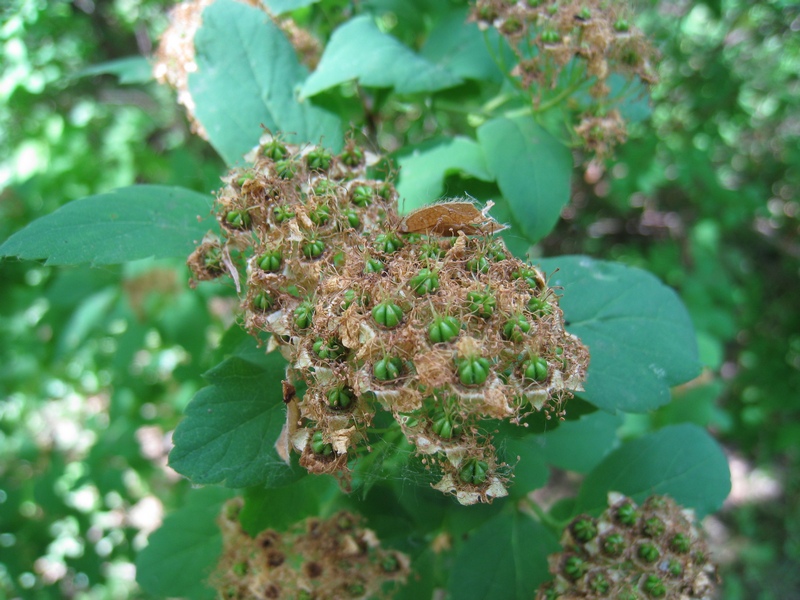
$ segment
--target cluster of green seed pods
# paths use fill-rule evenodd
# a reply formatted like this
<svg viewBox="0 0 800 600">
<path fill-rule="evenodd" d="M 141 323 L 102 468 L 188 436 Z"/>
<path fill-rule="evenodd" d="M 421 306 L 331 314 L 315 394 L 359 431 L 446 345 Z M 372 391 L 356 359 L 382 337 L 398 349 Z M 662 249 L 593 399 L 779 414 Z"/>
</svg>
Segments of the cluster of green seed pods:
<svg viewBox="0 0 800 600">
<path fill-rule="evenodd" d="M 249 600 L 253 598 L 287 598 L 305 600 L 329 598 L 362 599 L 391 596 L 408 578 L 410 560 L 404 554 L 383 548 L 374 532 L 364 527 L 361 518 L 351 513 L 342 511 L 325 520 L 311 518 L 294 525 L 286 531 L 265 530 L 253 537 L 243 530 L 239 518 L 244 502 L 239 498 L 226 503 L 218 520 L 222 532 L 223 550 L 216 569 L 208 581 L 218 590 L 218 597 L 233 600 Z M 319 451 L 332 453 L 331 449 L 323 447 Z"/>
<path fill-rule="evenodd" d="M 692 511 L 682 510 L 671 498 L 664 496 L 651 496 L 640 506 L 620 494 L 612 493 L 609 497 L 609 507 L 598 519 L 585 514 L 576 517 L 565 530 L 562 540 L 563 553 L 552 555 L 548 561 L 555 580 L 539 588 L 537 599 L 544 600 L 559 598 L 655 598 L 712 599 L 716 577 L 715 568 L 709 560 L 707 548 L 697 527 Z"/>
<path fill-rule="evenodd" d="M 376 160 L 351 143 L 338 155 L 317 147 L 299 148 L 267 135 L 250 157 L 252 166 L 232 171 L 218 197 L 217 212 L 224 239 L 204 242 L 189 261 L 200 280 L 213 264 L 216 276 L 225 272 L 244 283 L 242 293 L 246 327 L 255 335 L 271 334 L 271 347 L 278 347 L 289 362 L 288 384 L 304 383 L 304 395 L 290 399 L 286 435 L 292 447 L 301 453 L 300 463 L 311 471 L 347 477 L 352 453 L 366 446 L 367 431 L 377 410 L 390 411 L 403 433 L 441 478 L 435 487 L 469 504 L 504 495 L 506 466 L 498 463 L 484 420 L 505 419 L 517 422 L 533 410 L 560 417 L 564 400 L 583 383 L 589 354 L 578 339 L 566 333 L 557 300 L 540 271 L 511 256 L 500 240 L 488 234 L 441 236 L 428 231 L 408 231 L 397 210 L 397 194 L 391 182 L 368 177 L 367 167 Z M 439 209 L 437 214 L 461 214 Z"/>
</svg>

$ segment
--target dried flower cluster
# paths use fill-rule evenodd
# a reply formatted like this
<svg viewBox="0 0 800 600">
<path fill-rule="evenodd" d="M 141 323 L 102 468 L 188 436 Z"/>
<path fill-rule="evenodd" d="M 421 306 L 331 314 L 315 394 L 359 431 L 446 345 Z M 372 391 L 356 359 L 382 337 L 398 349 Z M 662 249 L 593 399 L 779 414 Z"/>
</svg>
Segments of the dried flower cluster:
<svg viewBox="0 0 800 600">
<path fill-rule="evenodd" d="M 209 582 L 219 591 L 219 597 L 228 600 L 262 598 L 266 599 L 323 600 L 354 599 L 392 596 L 391 592 L 404 582 L 408 574 L 409 559 L 401 553 L 383 549 L 374 532 L 362 526 L 360 518 L 348 512 L 341 512 L 326 520 L 310 518 L 281 533 L 273 530 L 262 531 L 254 538 L 242 530 L 238 517 L 242 504 L 242 499 L 233 499 L 225 505 L 219 519 L 223 540 L 222 556 Z"/>
<path fill-rule="evenodd" d="M 189 91 L 188 83 L 189 75 L 197 70 L 194 41 L 195 35 L 202 25 L 202 12 L 215 0 L 189 0 L 178 4 L 170 10 L 170 24 L 162 35 L 154 59 L 153 74 L 158 82 L 168 85 L 176 90 L 178 103 L 184 106 L 193 132 L 203 138 L 208 139 L 207 133 L 195 117 L 195 103 Z M 287 36 L 302 62 L 311 68 L 315 67 L 321 55 L 321 45 L 312 35 L 297 26 L 291 18 L 273 19 Z M 243 3 L 264 10 L 267 16 L 265 5 L 258 0 L 237 0 Z"/>
<path fill-rule="evenodd" d="M 502 473 L 490 435 L 480 423 L 489 419 L 517 421 L 534 410 L 561 416 L 563 401 L 582 385 L 589 353 L 579 340 L 565 331 L 562 313 L 541 272 L 510 255 L 501 241 L 486 233 L 502 227 L 468 202 L 443 203 L 401 219 L 397 210 L 397 194 L 391 182 L 368 178 L 367 165 L 376 159 L 349 142 L 338 157 L 319 147 L 297 148 L 267 134 L 248 159 L 253 166 L 231 172 L 218 196 L 217 215 L 226 239 L 205 241 L 188 260 L 198 280 L 228 273 L 237 280 L 246 276 L 246 290 L 242 294 L 246 328 L 256 335 L 268 331 L 290 364 L 285 390 L 288 411 L 286 443 L 301 453 L 301 464 L 314 473 L 334 473 L 347 480 L 349 458 L 358 450 L 367 449 L 366 433 L 379 406 L 390 412 L 426 464 L 442 476 L 436 488 L 468 504 L 506 495 Z M 307 388 L 301 399 L 292 392 L 301 381 Z"/>
<path fill-rule="evenodd" d="M 641 31 L 632 25 L 624 3 L 605 0 L 478 0 L 471 17 L 484 27 L 495 26 L 509 41 L 519 61 L 512 73 L 521 78 L 524 87 L 533 88 L 535 101 L 541 102 L 544 90 L 560 88 L 579 91 L 589 79 L 594 81 L 589 91 L 596 101 L 581 117 L 576 131 L 590 151 L 600 156 L 607 155 L 614 145 L 626 139 L 625 123 L 617 111 L 610 107 L 618 100 L 609 98 L 611 90 L 607 81 L 612 72 L 630 78 L 635 76 L 650 86 L 658 81 L 653 65 L 656 53 Z"/>
<path fill-rule="evenodd" d="M 561 542 L 565 552 L 550 556 L 550 570 L 555 576 L 555 580 L 541 587 L 536 597 L 542 600 L 560 598 L 595 598 L 636 599 L 655 598 L 691 600 L 711 598 L 716 578 L 715 566 L 709 561 L 707 548 L 695 524 L 693 511 L 682 509 L 668 496 L 650 496 L 640 508 L 632 500 L 618 493 L 610 493 L 609 508 L 597 519 L 584 515 L 577 516 L 566 529 Z"/>
</svg>

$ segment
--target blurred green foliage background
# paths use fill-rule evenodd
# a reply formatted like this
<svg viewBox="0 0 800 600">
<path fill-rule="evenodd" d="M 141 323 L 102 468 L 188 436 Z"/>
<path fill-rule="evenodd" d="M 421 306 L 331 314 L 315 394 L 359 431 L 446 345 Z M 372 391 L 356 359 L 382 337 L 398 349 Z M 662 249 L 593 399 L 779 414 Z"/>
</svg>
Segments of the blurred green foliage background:
<svg viewBox="0 0 800 600">
<path fill-rule="evenodd" d="M 652 118 L 631 125 L 630 139 L 612 161 L 576 171 L 573 200 L 556 232 L 541 245 L 543 255 L 583 253 L 647 268 L 679 291 L 693 318 L 707 371 L 697 380 L 675 392 L 675 401 L 650 415 L 627 419 L 627 433 L 687 420 L 712 428 L 750 475 L 711 529 L 721 553 L 724 598 L 784 598 L 800 596 L 800 477 L 800 313 L 800 203 L 800 8 L 795 1 L 709 0 L 705 2 L 639 2 L 639 23 L 662 51 L 661 83 L 654 92 Z M 178 503 L 187 486 L 164 468 L 171 432 L 200 382 L 199 375 L 215 363 L 212 351 L 230 322 L 234 300 L 219 297 L 219 288 L 200 284 L 199 293 L 188 290 L 185 266 L 169 261 L 141 261 L 120 267 L 55 269 L 35 262 L 0 262 L 0 528 L 0 597 L 49 598 L 143 598 L 134 582 L 133 557 L 164 512 Z M 215 190 L 223 165 L 206 143 L 192 134 L 170 91 L 151 82 L 145 58 L 166 23 L 165 0 L 13 0 L 0 4 L 2 61 L 0 84 L 0 240 L 72 199 L 138 182 L 180 185 L 204 192 Z"/>
</svg>

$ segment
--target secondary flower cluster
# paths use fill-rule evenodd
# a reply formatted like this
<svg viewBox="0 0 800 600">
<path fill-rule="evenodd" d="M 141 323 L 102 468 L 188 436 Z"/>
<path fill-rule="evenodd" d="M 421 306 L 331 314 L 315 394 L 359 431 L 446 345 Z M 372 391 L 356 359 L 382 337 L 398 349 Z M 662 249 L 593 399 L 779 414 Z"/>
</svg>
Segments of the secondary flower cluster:
<svg viewBox="0 0 800 600">
<path fill-rule="evenodd" d="M 543 90 L 561 88 L 575 92 L 584 88 L 586 83 L 593 81 L 590 91 L 595 103 L 582 116 L 576 131 L 590 151 L 602 156 L 608 154 L 613 146 L 626 140 L 625 123 L 617 110 L 610 108 L 621 98 L 612 98 L 608 78 L 613 72 L 631 78 L 635 76 L 649 86 L 658 82 L 654 67 L 655 51 L 640 31 L 632 25 L 624 3 L 601 0 L 478 0 L 471 16 L 483 27 L 494 26 L 508 39 L 519 61 L 513 73 L 521 78 L 524 87 L 533 88 L 537 102 L 542 100 Z"/>
<path fill-rule="evenodd" d="M 284 533 L 266 529 L 253 538 L 242 530 L 238 517 L 243 502 L 236 498 L 225 505 L 219 520 L 223 539 L 223 553 L 210 582 L 219 592 L 219 597 L 228 600 L 260 598 L 290 598 L 298 600 L 323 600 L 389 597 L 391 584 L 396 588 L 405 581 L 408 574 L 409 559 L 401 553 L 383 549 L 373 531 L 363 527 L 360 518 L 348 512 L 341 512 L 326 520 L 311 518 L 297 524 Z"/>
<path fill-rule="evenodd" d="M 561 542 L 565 552 L 552 555 L 549 560 L 551 572 L 556 580 L 541 587 L 536 598 L 543 600 L 559 598 L 603 598 L 634 599 L 638 598 L 711 599 L 716 578 L 715 567 L 709 560 L 707 548 L 695 524 L 692 511 L 683 510 L 668 496 L 650 496 L 640 508 L 630 498 L 612 492 L 609 496 L 609 508 L 597 519 L 585 515 L 577 516 L 566 529 Z"/>
<path fill-rule="evenodd" d="M 390 412 L 407 438 L 441 476 L 435 487 L 469 504 L 505 495 L 504 480 L 485 420 L 518 420 L 534 410 L 561 416 L 563 401 L 582 384 L 588 361 L 588 350 L 564 329 L 562 313 L 541 272 L 510 255 L 501 241 L 484 232 L 498 224 L 468 203 L 441 204 L 402 220 L 397 209 L 397 194 L 392 183 L 367 177 L 367 165 L 376 160 L 351 143 L 337 157 L 321 147 L 297 148 L 267 134 L 249 158 L 253 166 L 232 171 L 218 197 L 217 214 L 225 239 L 205 241 L 188 261 L 198 279 L 212 278 L 227 272 L 239 282 L 239 264 L 245 264 L 246 290 L 242 292 L 246 328 L 257 336 L 267 331 L 290 363 L 286 385 L 288 443 L 301 454 L 301 464 L 311 472 L 340 474 L 346 480 L 353 452 L 367 448 L 366 433 L 379 407 Z M 292 391 L 305 385 L 302 398 Z"/>
</svg>

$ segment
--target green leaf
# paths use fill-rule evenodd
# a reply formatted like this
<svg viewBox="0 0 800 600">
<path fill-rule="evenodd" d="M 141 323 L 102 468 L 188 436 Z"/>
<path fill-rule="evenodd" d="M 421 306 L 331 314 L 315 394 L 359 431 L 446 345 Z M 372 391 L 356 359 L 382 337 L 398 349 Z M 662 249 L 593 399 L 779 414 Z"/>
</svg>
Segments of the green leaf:
<svg viewBox="0 0 800 600">
<path fill-rule="evenodd" d="M 176 187 L 149 185 L 137 185 L 73 201 L 50 214 L 38 219 L 13 235 L 0 246 L 0 256 L 17 256 L 24 259 L 47 259 L 45 264 L 60 265 L 88 263 L 95 265 L 118 263 L 150 257 L 187 257 L 209 229 L 217 225 L 210 217 L 213 200 L 211 196 Z"/>
<path fill-rule="evenodd" d="M 221 483 L 229 487 L 247 487 L 252 486 L 277 487 L 289 483 L 306 472 L 301 468 L 288 466 L 278 454 L 275 446 L 286 419 L 286 413 L 280 381 L 283 377 L 285 361 L 277 352 L 269 354 L 271 364 L 265 368 L 236 356 L 231 357 L 204 375 L 211 385 L 200 390 L 188 405 L 185 418 L 176 429 L 174 436 L 174 447 L 170 454 L 170 466 L 197 484 Z"/>
<path fill-rule="evenodd" d="M 137 581 L 144 590 L 156 597 L 179 597 L 201 600 L 216 598 L 216 592 L 204 583 L 214 569 L 222 551 L 222 537 L 216 519 L 224 502 L 232 496 L 232 491 L 219 488 L 207 488 L 188 492 L 186 504 L 175 512 L 167 516 L 160 528 L 150 535 L 147 547 L 138 554 L 136 561 L 136 571 Z"/>
<path fill-rule="evenodd" d="M 561 210 L 570 198 L 570 178 L 572 170 L 572 157 L 570 151 L 529 116 L 513 118 L 500 117 L 490 120 L 478 128 L 477 134 L 490 171 L 495 177 L 502 194 L 508 201 L 514 220 L 522 229 L 518 233 L 535 242 L 547 235 L 557 222 Z"/>
<path fill-rule="evenodd" d="M 275 15 L 280 15 L 302 8 L 307 7 L 320 1 L 318 0 L 262 0 L 263 4 L 267 6 L 271 13 Z"/>
<path fill-rule="evenodd" d="M 323 475 L 308 475 L 289 485 L 272 489 L 264 489 L 260 487 L 249 488 L 245 495 L 245 503 L 239 518 L 245 531 L 254 536 L 265 529 L 287 530 L 290 526 L 310 516 L 318 515 L 323 502 L 339 492 L 338 484 L 332 477 Z"/>
<path fill-rule="evenodd" d="M 510 496 L 514 498 L 523 497 L 529 493 L 546 485 L 550 474 L 541 448 L 533 440 L 542 436 L 524 435 L 520 436 L 508 435 L 503 439 L 501 456 L 504 462 L 512 466 L 514 475 L 508 487 Z"/>
<path fill-rule="evenodd" d="M 527 600 L 534 597 L 537 587 L 549 578 L 546 556 L 559 550 L 559 543 L 543 525 L 520 513 L 504 511 L 484 524 L 472 533 L 458 555 L 452 570 L 449 586 L 451 596 L 460 600 Z"/>
<path fill-rule="evenodd" d="M 584 480 L 577 499 L 576 512 L 600 512 L 607 506 L 607 492 L 616 491 L 628 495 L 639 503 L 652 494 L 667 494 L 684 507 L 694 508 L 700 518 L 719 509 L 730 490 L 730 474 L 726 457 L 717 443 L 706 431 L 692 424 L 683 424 L 664 428 L 637 440 L 626 443 L 603 460 Z"/>
<path fill-rule="evenodd" d="M 648 272 L 616 263 L 596 260 L 582 256 L 569 256 L 539 261 L 542 268 L 552 274 L 549 285 L 563 288 L 564 293 L 560 303 L 565 315 L 568 330 L 579 337 L 589 347 L 591 359 L 582 397 L 598 407 L 613 413 L 617 411 L 644 412 L 670 402 L 670 387 L 690 380 L 698 374 L 700 368 L 695 335 L 689 315 L 676 293 Z"/>
<path fill-rule="evenodd" d="M 427 548 L 422 552 L 412 559 L 410 569 L 411 573 L 406 584 L 402 586 L 394 596 L 395 600 L 427 600 L 433 598 L 436 587 L 436 568 L 442 561 L 442 554 L 434 552 L 431 548 Z"/>
<path fill-rule="evenodd" d="M 498 82 L 502 81 L 504 76 L 489 52 L 487 45 L 495 51 L 503 52 L 509 64 L 513 59 L 513 54 L 505 41 L 495 28 L 491 28 L 486 31 L 487 41 L 475 22 L 467 22 L 468 13 L 467 9 L 457 9 L 448 12 L 435 24 L 420 52 L 421 56 L 433 63 L 447 69 L 451 73 L 461 78 Z"/>
<path fill-rule="evenodd" d="M 604 412 L 598 411 L 575 420 L 562 422 L 557 429 L 549 431 L 543 436 L 537 436 L 537 441 L 541 446 L 541 451 L 548 463 L 560 468 L 586 474 L 593 468 L 610 452 L 617 442 L 616 430 L 622 423 L 622 417 Z M 566 409 L 569 413 L 569 402 Z"/>
<path fill-rule="evenodd" d="M 109 61 L 90 66 L 77 73 L 75 77 L 81 77 L 105 74 L 109 74 L 117 76 L 120 84 L 125 85 L 145 83 L 153 79 L 152 66 L 146 57 L 140 56 L 132 56 Z"/>
<path fill-rule="evenodd" d="M 459 136 L 452 138 L 443 138 L 432 140 L 416 146 L 409 147 L 396 157 L 400 170 L 400 179 L 397 187 L 400 199 L 400 207 L 405 211 L 413 210 L 441 197 L 444 179 L 449 174 L 463 173 L 485 181 L 491 181 L 493 177 L 488 170 L 480 146 L 469 138 Z"/>
<path fill-rule="evenodd" d="M 228 164 L 233 164 L 256 145 L 262 132 L 262 125 L 274 132 L 284 132 L 288 141 L 302 143 L 320 143 L 338 152 L 342 144 L 341 125 L 337 117 L 306 101 L 300 102 L 295 95 L 295 87 L 306 78 L 307 70 L 300 64 L 293 48 L 283 33 L 263 11 L 232 0 L 218 0 L 203 12 L 203 24 L 195 38 L 197 71 L 189 76 L 189 89 L 195 104 L 195 115 L 207 132 L 211 143 Z"/>
<path fill-rule="evenodd" d="M 375 87 L 391 87 L 401 94 L 438 91 L 461 83 L 459 77 L 419 56 L 392 36 L 382 33 L 370 16 L 358 16 L 343 24 L 333 33 L 316 70 L 308 77 L 301 90 L 302 97 L 309 97 L 337 85 L 356 79 L 364 86 Z"/>
</svg>

